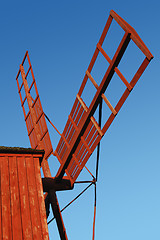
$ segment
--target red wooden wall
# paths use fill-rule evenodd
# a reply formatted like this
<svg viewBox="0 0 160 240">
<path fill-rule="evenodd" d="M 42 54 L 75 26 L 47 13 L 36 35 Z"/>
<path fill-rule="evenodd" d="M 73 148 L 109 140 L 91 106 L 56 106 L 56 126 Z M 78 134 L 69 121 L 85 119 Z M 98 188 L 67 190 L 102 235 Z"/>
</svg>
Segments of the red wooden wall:
<svg viewBox="0 0 160 240">
<path fill-rule="evenodd" d="M 41 179 L 40 168 L 40 162 L 43 158 L 44 152 L 40 150 L 25 149 L 19 148 L 12 148 L 0 147 L 0 239 L 17 240 L 21 239 L 28 240 L 36 239 L 41 240 L 47 240 L 49 239 L 45 208 L 43 192 Z"/>
</svg>

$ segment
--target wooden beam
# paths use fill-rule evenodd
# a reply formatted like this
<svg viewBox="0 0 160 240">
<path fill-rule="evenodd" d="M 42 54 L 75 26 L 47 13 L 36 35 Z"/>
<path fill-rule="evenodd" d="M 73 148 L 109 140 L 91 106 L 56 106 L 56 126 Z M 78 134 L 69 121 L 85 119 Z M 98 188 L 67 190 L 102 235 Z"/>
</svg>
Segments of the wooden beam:
<svg viewBox="0 0 160 240">
<path fill-rule="evenodd" d="M 105 91 L 114 73 L 115 66 L 116 67 L 117 67 L 127 47 L 130 41 L 130 34 L 127 32 L 126 32 L 123 37 L 121 42 L 113 58 L 112 62 L 107 70 L 106 74 L 105 74 L 103 79 L 91 103 L 89 108 L 84 117 L 78 130 L 75 134 L 73 138 L 72 143 L 69 149 L 66 150 L 65 159 L 63 159 L 63 162 L 60 167 L 56 175 L 56 177 L 60 180 L 61 180 L 65 172 L 65 170 L 68 166 L 72 158 L 72 156 L 76 149 L 87 127 L 90 121 L 90 119 L 94 114 L 98 106 L 101 96 Z M 80 96 L 80 94 L 77 95 Z"/>
</svg>

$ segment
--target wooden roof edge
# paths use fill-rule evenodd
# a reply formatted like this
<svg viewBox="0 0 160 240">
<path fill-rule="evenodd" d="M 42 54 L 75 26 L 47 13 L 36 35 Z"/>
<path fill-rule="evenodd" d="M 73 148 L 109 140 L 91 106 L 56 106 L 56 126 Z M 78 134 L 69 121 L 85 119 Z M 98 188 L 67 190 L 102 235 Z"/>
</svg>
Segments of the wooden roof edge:
<svg viewBox="0 0 160 240">
<path fill-rule="evenodd" d="M 42 162 L 45 152 L 44 150 L 36 149 L 28 148 L 18 147 L 14 147 L 0 146 L 0 153 L 6 153 L 7 155 L 7 153 L 11 154 L 9 153 L 22 154 L 32 154 L 36 155 L 40 154 L 43 156 L 41 157 L 40 158 L 40 163 Z"/>
</svg>

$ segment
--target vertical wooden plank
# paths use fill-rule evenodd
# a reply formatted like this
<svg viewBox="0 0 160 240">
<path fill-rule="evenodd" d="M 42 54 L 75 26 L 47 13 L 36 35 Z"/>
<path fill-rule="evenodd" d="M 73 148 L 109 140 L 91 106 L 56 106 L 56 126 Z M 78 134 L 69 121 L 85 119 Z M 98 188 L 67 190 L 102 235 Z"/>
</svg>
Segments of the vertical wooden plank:
<svg viewBox="0 0 160 240">
<path fill-rule="evenodd" d="M 40 169 L 39 158 L 33 158 L 34 164 L 36 183 L 38 198 L 39 205 L 40 217 L 42 230 L 43 240 L 49 240 L 48 228 L 47 223 L 46 212 L 44 200 L 43 189 L 42 185 Z"/>
<path fill-rule="evenodd" d="M 25 157 L 23 156 L 17 158 L 18 173 L 19 187 L 20 197 L 21 207 L 21 211 L 22 227 L 23 239 L 26 240 L 31 240 L 33 239 L 32 232 L 31 220 L 30 209 L 28 193 L 29 189 L 28 191 L 27 176 L 26 170 Z"/>
<path fill-rule="evenodd" d="M 22 234 L 21 217 L 20 207 L 19 190 L 18 182 L 17 169 L 17 162 L 16 155 L 12 157 L 11 155 L 9 158 L 9 169 L 10 175 L 9 173 L 10 183 L 10 189 L 11 205 L 11 209 L 12 227 L 12 232 L 13 240 L 22 240 Z"/>
<path fill-rule="evenodd" d="M 0 240 L 2 240 L 2 220 L 1 222 L 2 217 L 1 213 L 2 205 L 1 198 L 2 200 L 1 195 L 1 161 L 2 157 L 0 157 Z"/>
<path fill-rule="evenodd" d="M 2 230 L 3 234 L 2 239 L 5 240 L 12 240 L 12 234 L 11 221 L 11 217 L 10 200 L 10 194 L 9 177 L 9 164 L 8 157 L 6 156 L 1 158 L 1 189 L 2 207 Z"/>
<path fill-rule="evenodd" d="M 42 240 L 42 234 L 40 218 L 38 202 L 37 190 L 36 189 L 36 184 L 34 172 L 34 168 L 33 159 L 30 157 L 26 157 L 27 176 L 28 186 L 29 201 L 30 205 L 31 221 L 32 225 L 33 239 L 36 240 Z"/>
</svg>

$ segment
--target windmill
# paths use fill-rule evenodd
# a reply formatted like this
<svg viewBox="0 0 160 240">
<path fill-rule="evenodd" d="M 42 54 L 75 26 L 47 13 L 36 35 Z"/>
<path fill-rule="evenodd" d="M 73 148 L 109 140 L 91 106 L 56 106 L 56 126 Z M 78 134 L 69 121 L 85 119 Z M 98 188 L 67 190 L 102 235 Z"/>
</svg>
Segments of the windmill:
<svg viewBox="0 0 160 240">
<path fill-rule="evenodd" d="M 61 239 L 68 239 L 65 228 L 56 193 L 56 191 L 67 190 L 72 189 L 78 177 L 83 169 L 85 168 L 90 172 L 86 165 L 88 160 L 97 147 L 97 153 L 96 174 L 91 183 L 95 185 L 95 202 L 93 228 L 93 240 L 94 238 L 94 232 L 96 209 L 96 183 L 98 175 L 99 149 L 100 142 L 120 110 L 122 106 L 134 87 L 153 57 L 150 52 L 134 29 L 115 12 L 112 9 L 106 24 L 89 65 L 87 69 L 83 80 L 70 113 L 62 134 L 57 129 L 52 123 L 44 112 L 41 104 L 31 63 L 28 52 L 27 51 L 20 66 L 16 79 L 22 107 L 29 137 L 32 149 L 45 149 L 45 154 L 42 163 L 42 168 L 44 176 L 42 180 L 44 192 L 45 192 L 45 200 L 48 214 L 48 207 L 50 203 L 55 218 Z M 144 59 L 135 73 L 132 79 L 128 81 L 118 68 L 118 66 L 130 42 L 133 42 L 137 48 L 141 51 L 144 56 Z M 103 48 L 103 44 L 113 20 L 123 29 L 124 34 L 112 59 L 111 59 Z M 115 105 L 115 106 L 109 101 L 105 93 L 113 77 L 115 73 L 123 83 L 125 87 L 124 91 Z M 99 84 L 95 80 L 92 74 L 94 67 L 99 55 L 101 55 L 109 65 Z M 55 129 L 60 134 L 60 139 L 54 152 L 51 142 L 46 122 L 46 118 L 50 122 Z M 83 94 L 88 80 L 92 83 L 95 89 L 95 92 L 89 105 L 86 104 L 83 98 Z M 49 165 L 47 160 L 52 154 L 58 159 L 60 166 L 55 177 L 51 176 Z M 110 112 L 103 125 L 103 127 L 101 122 L 102 110 L 102 100 Z M 28 62 L 28 67 L 25 72 L 24 66 L 25 62 Z M 95 114 L 98 110 L 98 120 L 96 119 Z M 31 75 L 31 82 L 28 81 L 28 76 Z"/>
</svg>

